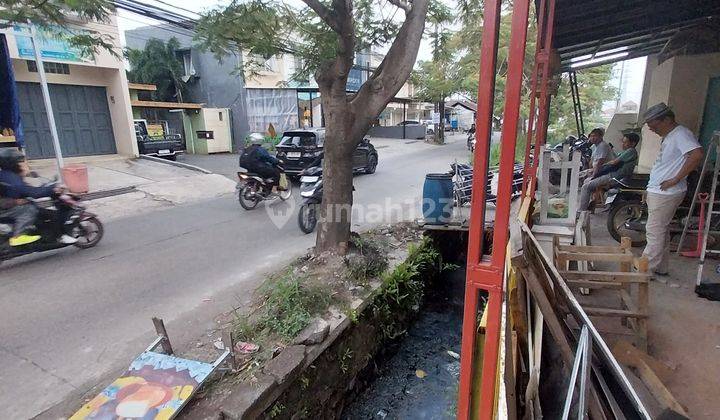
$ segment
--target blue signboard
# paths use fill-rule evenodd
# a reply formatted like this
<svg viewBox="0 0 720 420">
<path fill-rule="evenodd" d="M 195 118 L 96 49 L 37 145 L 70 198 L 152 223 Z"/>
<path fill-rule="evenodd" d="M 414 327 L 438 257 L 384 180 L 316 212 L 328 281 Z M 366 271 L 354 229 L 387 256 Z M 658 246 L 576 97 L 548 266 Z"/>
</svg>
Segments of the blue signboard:
<svg viewBox="0 0 720 420">
<path fill-rule="evenodd" d="M 362 70 L 354 68 L 350 70 L 347 81 L 346 88 L 347 91 L 358 91 L 363 83 L 363 77 Z"/>
<path fill-rule="evenodd" d="M 41 58 L 52 60 L 73 61 L 77 62 L 86 61 L 86 59 L 79 48 L 74 47 L 67 41 L 39 28 L 38 29 L 37 41 L 40 47 L 41 54 Z M 19 56 L 23 58 L 35 59 L 34 51 L 30 35 L 28 30 L 17 25 L 13 27 Z M 69 31 L 67 35 L 72 35 Z"/>
</svg>

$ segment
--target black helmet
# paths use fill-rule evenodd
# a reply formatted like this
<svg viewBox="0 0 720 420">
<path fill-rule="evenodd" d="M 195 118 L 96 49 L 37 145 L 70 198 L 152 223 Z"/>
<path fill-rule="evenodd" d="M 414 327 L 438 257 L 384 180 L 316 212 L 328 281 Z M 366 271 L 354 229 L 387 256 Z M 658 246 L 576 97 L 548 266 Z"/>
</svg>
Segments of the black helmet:
<svg viewBox="0 0 720 420">
<path fill-rule="evenodd" d="M 5 170 L 16 172 L 19 170 L 19 165 L 25 158 L 24 154 L 15 148 L 0 148 L 0 169 Z"/>
</svg>

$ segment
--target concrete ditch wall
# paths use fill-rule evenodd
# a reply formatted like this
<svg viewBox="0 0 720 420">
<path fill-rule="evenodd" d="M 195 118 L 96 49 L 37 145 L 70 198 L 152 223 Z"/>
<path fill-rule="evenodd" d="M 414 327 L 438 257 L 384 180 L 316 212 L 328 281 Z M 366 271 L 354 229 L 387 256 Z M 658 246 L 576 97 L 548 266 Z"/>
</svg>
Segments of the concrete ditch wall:
<svg viewBox="0 0 720 420">
<path fill-rule="evenodd" d="M 269 418 L 277 419 L 324 418 L 339 418 L 348 396 L 362 388 L 374 369 L 373 360 L 381 356 L 400 335 L 391 332 L 405 330 L 412 322 L 420 306 L 409 308 L 392 308 L 391 328 L 372 304 L 384 294 L 381 281 L 370 282 L 371 293 L 365 298 L 354 301 L 347 310 L 330 309 L 331 316 L 323 318 L 329 325 L 327 336 L 317 344 L 303 343 L 301 339 L 295 339 L 296 343 L 285 348 L 265 365 L 260 373 L 255 374 L 256 381 L 252 383 L 236 382 L 225 382 L 223 392 L 211 392 L 204 398 L 196 400 L 178 417 L 188 419 L 246 419 Z M 439 274 L 440 260 L 420 274 L 426 288 Z M 392 258 L 389 270 L 393 270 L 408 257 L 404 249 Z M 309 335 L 303 332 L 298 337 Z"/>
</svg>

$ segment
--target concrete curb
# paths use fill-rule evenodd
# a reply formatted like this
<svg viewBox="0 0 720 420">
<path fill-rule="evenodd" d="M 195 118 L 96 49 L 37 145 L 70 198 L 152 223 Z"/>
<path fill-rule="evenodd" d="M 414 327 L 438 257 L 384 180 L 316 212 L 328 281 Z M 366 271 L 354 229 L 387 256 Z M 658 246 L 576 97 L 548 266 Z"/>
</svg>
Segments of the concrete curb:
<svg viewBox="0 0 720 420">
<path fill-rule="evenodd" d="M 144 155 L 140 154 L 138 158 L 148 160 L 155 162 L 183 168 L 199 172 L 206 174 L 213 174 L 213 172 L 203 168 L 189 164 L 160 158 L 152 156 Z"/>
<path fill-rule="evenodd" d="M 252 384 L 238 383 L 226 394 L 210 399 L 196 401 L 194 405 L 180 416 L 184 418 L 198 418 L 209 414 L 220 415 L 224 418 L 242 420 L 259 418 L 294 382 L 307 369 L 352 325 L 353 321 L 337 307 L 330 307 L 324 317 L 320 317 L 330 324 L 329 333 L 322 342 L 312 345 L 288 345 L 269 363 L 262 367 L 258 375 L 258 381 Z M 350 303 L 350 310 L 359 314 L 372 303 L 381 289 L 383 284 L 381 280 L 376 279 L 368 283 L 369 289 L 363 296 L 359 296 Z M 388 272 L 393 270 L 407 259 L 409 253 L 406 246 L 390 253 Z M 271 367 L 276 364 L 282 366 L 282 374 L 278 375 Z"/>
</svg>

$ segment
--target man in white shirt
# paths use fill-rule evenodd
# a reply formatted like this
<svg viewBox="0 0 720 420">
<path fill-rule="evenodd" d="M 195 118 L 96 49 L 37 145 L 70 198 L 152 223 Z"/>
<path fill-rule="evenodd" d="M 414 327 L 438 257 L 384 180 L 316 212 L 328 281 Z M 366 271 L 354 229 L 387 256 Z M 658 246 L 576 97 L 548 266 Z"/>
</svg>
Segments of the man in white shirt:
<svg viewBox="0 0 720 420">
<path fill-rule="evenodd" d="M 642 254 L 648 257 L 650 271 L 660 275 L 667 275 L 670 237 L 668 227 L 677 208 L 684 199 L 687 189 L 687 176 L 703 161 L 704 153 L 702 147 L 689 129 L 676 123 L 673 111 L 663 102 L 649 108 L 644 115 L 644 120 L 650 129 L 662 138 L 661 149 L 651 171 L 647 188 L 648 219 L 646 226 L 647 244 Z"/>
<path fill-rule="evenodd" d="M 591 158 L 592 164 L 592 170 L 587 179 L 595 178 L 598 172 L 603 165 L 613 159 L 615 156 L 609 144 L 604 141 L 604 128 L 595 128 L 588 134 L 588 139 L 593 145 L 593 150 Z"/>
</svg>

